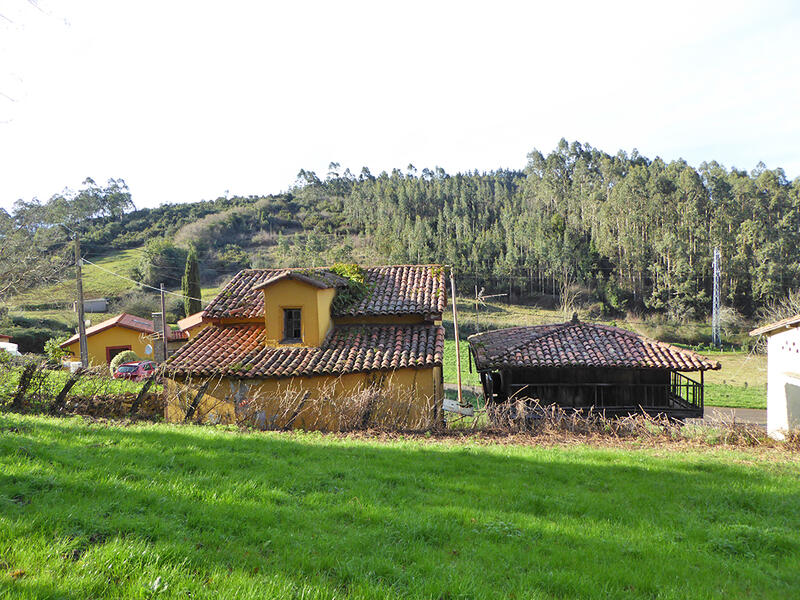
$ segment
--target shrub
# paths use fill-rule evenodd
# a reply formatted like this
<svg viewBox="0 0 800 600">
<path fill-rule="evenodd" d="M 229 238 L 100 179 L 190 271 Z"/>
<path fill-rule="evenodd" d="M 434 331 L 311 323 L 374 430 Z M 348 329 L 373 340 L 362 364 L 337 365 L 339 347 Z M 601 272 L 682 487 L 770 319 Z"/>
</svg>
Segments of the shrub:
<svg viewBox="0 0 800 600">
<path fill-rule="evenodd" d="M 160 312 L 160 302 L 157 295 L 137 290 L 127 294 L 114 304 L 113 312 L 123 312 L 147 319 L 152 319 L 152 312 Z"/>
<path fill-rule="evenodd" d="M 116 355 L 112 360 L 109 367 L 110 373 L 113 375 L 121 364 L 129 362 L 133 362 L 141 360 L 136 354 L 135 352 L 128 350 L 129 351 L 124 351 Z"/>
<path fill-rule="evenodd" d="M 40 326 L 26 327 L 15 326 L 4 331 L 12 338 L 13 343 L 18 344 L 20 353 L 34 353 L 41 354 L 44 350 L 45 344 L 49 339 L 63 335 L 69 332 L 69 330 L 60 326 L 58 329 Z"/>
<path fill-rule="evenodd" d="M 51 363 L 60 364 L 62 359 L 69 353 L 59 346 L 69 338 L 66 336 L 58 336 L 47 340 L 44 345 L 44 352 L 48 359 Z"/>
<path fill-rule="evenodd" d="M 171 241 L 163 238 L 158 238 L 149 240 L 143 250 L 143 255 L 137 270 L 137 274 L 145 284 L 157 287 L 161 282 L 171 287 L 176 287 L 180 285 L 182 276 L 185 266 L 187 251 L 174 245 Z"/>
</svg>

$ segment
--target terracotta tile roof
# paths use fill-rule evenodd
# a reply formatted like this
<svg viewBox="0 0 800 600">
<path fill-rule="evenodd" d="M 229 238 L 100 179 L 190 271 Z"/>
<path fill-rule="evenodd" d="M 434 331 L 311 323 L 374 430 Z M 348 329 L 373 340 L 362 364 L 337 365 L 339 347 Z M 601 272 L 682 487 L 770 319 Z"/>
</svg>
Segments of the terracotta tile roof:
<svg viewBox="0 0 800 600">
<path fill-rule="evenodd" d="M 126 313 L 122 313 L 118 315 L 86 329 L 86 333 L 87 337 L 91 336 L 114 327 L 121 327 L 147 334 L 154 334 L 155 332 L 153 321 Z M 187 339 L 187 335 L 179 331 L 168 331 L 168 340 Z M 62 349 L 80 340 L 78 334 L 71 337 L 60 345 Z"/>
<path fill-rule="evenodd" d="M 177 324 L 181 331 L 186 331 L 203 323 L 202 322 L 203 312 L 201 311 L 183 318 L 185 319 L 178 320 Z"/>
<path fill-rule="evenodd" d="M 301 281 L 322 289 L 346 287 L 348 284 L 348 280 L 330 271 L 322 269 L 305 269 L 301 270 L 284 270 L 275 273 L 262 282 L 254 286 L 253 289 L 260 290 L 265 288 L 272 284 L 285 279 L 291 279 Z"/>
<path fill-rule="evenodd" d="M 394 266 L 369 267 L 364 269 L 365 281 L 369 290 L 368 295 L 357 304 L 339 310 L 332 316 L 353 316 L 419 314 L 441 314 L 446 306 L 446 295 L 444 268 L 436 265 L 402 265 Z M 204 311 L 204 317 L 212 319 L 227 318 L 258 318 L 264 315 L 263 292 L 254 288 L 291 272 L 315 273 L 315 277 L 337 276 L 324 269 L 250 269 L 240 271 L 209 304 Z"/>
<path fill-rule="evenodd" d="M 222 375 L 246 378 L 333 375 L 410 367 L 414 368 L 441 366 L 444 346 L 444 331 L 442 327 L 430 325 L 397 325 L 341 326 L 334 328 L 321 347 L 265 347 L 264 342 L 264 326 L 260 324 L 242 324 L 221 327 L 211 326 L 203 330 L 196 339 L 179 349 L 166 363 L 167 371 L 176 375 L 215 376 Z"/>
<path fill-rule="evenodd" d="M 771 333 L 781 329 L 794 327 L 800 324 L 800 314 L 798 314 L 760 327 L 751 331 L 749 335 L 754 336 Z"/>
<path fill-rule="evenodd" d="M 644 337 L 633 332 L 611 326 L 573 321 L 561 324 L 511 328 L 472 335 L 468 338 L 478 370 L 514 368 L 565 367 L 585 367 L 663 369 L 682 371 L 717 370 L 721 365 L 692 351 Z"/>
</svg>

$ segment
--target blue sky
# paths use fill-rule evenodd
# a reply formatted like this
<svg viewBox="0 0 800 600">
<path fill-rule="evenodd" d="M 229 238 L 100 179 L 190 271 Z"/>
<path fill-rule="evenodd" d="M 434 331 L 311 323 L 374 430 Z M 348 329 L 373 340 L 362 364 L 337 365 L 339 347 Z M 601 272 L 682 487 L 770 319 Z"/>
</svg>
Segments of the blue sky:
<svg viewBox="0 0 800 600">
<path fill-rule="evenodd" d="M 324 174 L 331 160 L 357 171 L 366 164 L 374 173 L 412 163 L 419 168 L 441 166 L 448 171 L 523 167 L 530 149 L 551 150 L 563 136 L 612 152 L 635 149 L 652 158 L 718 161 L 728 167 L 751 169 L 759 162 L 785 169 L 790 179 L 800 175 L 800 8 L 790 2 L 549 3 L 485 2 L 298 2 L 294 3 L 2 0 L 0 8 L 0 207 L 8 208 L 17 198 L 47 198 L 66 186 L 77 187 L 85 177 L 126 179 L 138 207 L 211 198 L 226 194 L 276 193 L 290 187 L 300 167 Z"/>
</svg>

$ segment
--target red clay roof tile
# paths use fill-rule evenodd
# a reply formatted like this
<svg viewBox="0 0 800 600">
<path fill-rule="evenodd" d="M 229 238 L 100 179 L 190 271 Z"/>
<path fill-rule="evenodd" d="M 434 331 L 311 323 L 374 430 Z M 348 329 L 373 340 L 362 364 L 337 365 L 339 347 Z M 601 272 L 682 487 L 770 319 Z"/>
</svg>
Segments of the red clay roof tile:
<svg viewBox="0 0 800 600">
<path fill-rule="evenodd" d="M 468 338 L 478 370 L 550 367 L 582 367 L 664 369 L 683 371 L 715 370 L 721 368 L 719 363 L 708 359 L 692 351 L 654 340 L 620 328 L 597 324 L 577 322 L 568 322 L 563 324 L 522 327 L 490 331 L 473 335 Z"/>
<path fill-rule="evenodd" d="M 202 331 L 195 339 L 177 351 L 166 363 L 167 371 L 175 375 L 218 376 L 222 375 L 246 378 L 273 377 L 290 377 L 316 375 L 336 375 L 377 370 L 390 370 L 407 367 L 426 367 L 441 366 L 444 352 L 444 331 L 442 327 L 431 325 L 356 325 L 335 327 L 321 347 L 266 347 L 264 337 L 264 326 L 260 324 L 242 324 L 221 327 L 211 326 Z"/>
<path fill-rule="evenodd" d="M 334 312 L 331 316 L 358 316 L 411 314 L 438 315 L 445 310 L 447 298 L 443 267 L 436 265 L 399 265 L 364 268 L 365 281 L 369 292 L 360 302 Z M 251 269 L 240 271 L 209 304 L 202 315 L 209 319 L 232 318 L 258 318 L 264 315 L 263 292 L 255 288 L 266 283 L 273 282 L 292 272 L 299 273 L 334 287 L 339 287 L 344 280 L 330 271 L 322 269 Z"/>
<path fill-rule="evenodd" d="M 91 336 L 114 327 L 120 327 L 151 335 L 155 333 L 153 321 L 126 313 L 122 313 L 118 315 L 86 329 L 86 333 L 87 337 Z M 187 333 L 180 331 L 173 331 L 168 328 L 168 340 L 173 340 L 188 339 Z M 77 334 L 68 339 L 60 345 L 62 349 L 80 340 Z"/>
</svg>

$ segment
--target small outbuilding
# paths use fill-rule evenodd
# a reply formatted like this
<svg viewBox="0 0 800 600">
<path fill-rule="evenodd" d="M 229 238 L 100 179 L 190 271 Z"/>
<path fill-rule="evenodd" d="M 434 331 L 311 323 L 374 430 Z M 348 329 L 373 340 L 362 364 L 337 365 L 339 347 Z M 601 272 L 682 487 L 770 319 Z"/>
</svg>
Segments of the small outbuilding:
<svg viewBox="0 0 800 600">
<path fill-rule="evenodd" d="M 97 298 L 95 299 L 84 299 L 84 313 L 107 313 L 109 301 L 105 298 Z M 77 313 L 77 303 L 73 301 L 73 311 Z"/>
<path fill-rule="evenodd" d="M 118 315 L 86 329 L 87 347 L 89 361 L 90 365 L 110 364 L 111 360 L 118 354 L 131 349 L 140 357 L 145 358 L 152 355 L 146 352 L 148 345 L 152 349 L 159 328 L 155 327 L 152 320 L 125 313 Z M 73 359 L 80 358 L 79 336 L 75 334 L 60 345 Z M 185 341 L 188 336 L 180 331 L 170 331 L 168 343 Z"/>
<path fill-rule="evenodd" d="M 580 322 L 576 314 L 571 321 L 559 324 L 522 327 L 490 331 L 473 335 L 468 338 L 472 358 L 480 375 L 487 403 L 501 403 L 518 398 L 534 400 L 543 405 L 551 404 L 582 410 L 592 408 L 611 416 L 645 412 L 652 415 L 663 414 L 677 418 L 702 417 L 704 408 L 703 371 L 720 369 L 720 364 L 692 351 L 654 340 L 620 328 L 599 324 Z M 691 372 L 699 373 L 698 379 L 687 376 Z"/>
<path fill-rule="evenodd" d="M 782 440 L 786 431 L 800 427 L 800 314 L 766 325 L 749 332 L 751 336 L 766 336 L 768 357 L 767 373 L 767 431 L 769 435 Z"/>
</svg>

